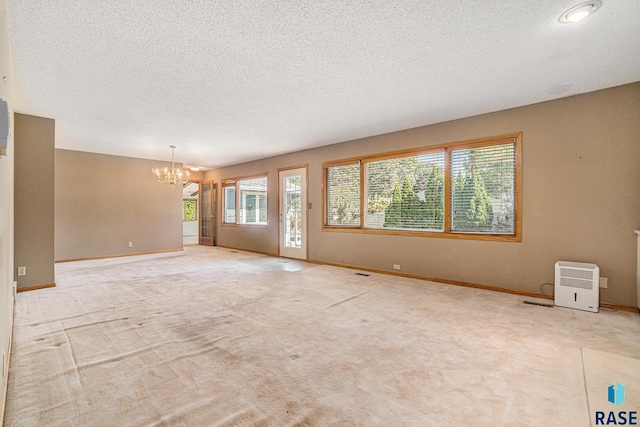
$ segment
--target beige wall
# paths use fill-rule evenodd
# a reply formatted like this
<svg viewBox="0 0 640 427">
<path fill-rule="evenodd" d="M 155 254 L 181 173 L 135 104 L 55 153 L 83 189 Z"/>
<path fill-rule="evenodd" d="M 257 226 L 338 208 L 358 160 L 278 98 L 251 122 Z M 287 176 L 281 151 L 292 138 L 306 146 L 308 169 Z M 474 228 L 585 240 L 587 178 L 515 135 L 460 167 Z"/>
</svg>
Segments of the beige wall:
<svg viewBox="0 0 640 427">
<path fill-rule="evenodd" d="M 13 262 L 14 242 L 13 238 L 14 220 L 13 214 L 14 204 L 13 200 L 14 188 L 14 151 L 13 130 L 8 140 L 7 156 L 0 156 L 0 371 L 2 367 L 2 356 L 8 358 L 11 329 L 11 321 L 13 313 Z M 13 117 L 12 77 L 11 72 L 7 25 L 6 0 L 0 0 L 0 78 L 7 75 L 7 85 L 0 83 L 0 97 L 8 102 L 9 106 L 10 117 Z M 7 372 L 1 372 L 0 377 L 0 426 L 2 423 L 5 396 L 5 385 L 7 378 Z"/>
<path fill-rule="evenodd" d="M 19 288 L 55 284 L 54 257 L 54 166 L 55 121 L 51 119 L 15 113 L 15 205 L 14 209 L 15 223 L 14 236 L 15 240 L 14 257 L 14 268 L 25 266 L 27 274 L 19 277 L 16 270 L 14 276 Z"/>
<path fill-rule="evenodd" d="M 358 140 L 257 161 L 208 172 L 205 178 L 216 180 L 267 171 L 269 175 L 269 224 L 267 228 L 221 226 L 218 213 L 217 244 L 275 254 L 277 250 L 277 168 L 309 163 L 309 200 L 313 206 L 309 214 L 309 259 L 392 271 L 392 264 L 400 264 L 402 273 L 538 292 L 541 283 L 554 281 L 554 263 L 558 260 L 592 262 L 599 265 L 602 277 L 608 277 L 608 289 L 601 289 L 601 300 L 634 307 L 636 290 L 635 230 L 640 226 L 640 82 L 610 89 L 484 115 Z M 523 242 L 515 243 L 332 232 L 322 232 L 321 163 L 331 160 L 503 134 L 523 132 Z"/>
<path fill-rule="evenodd" d="M 55 261 L 168 250 L 180 250 L 182 246 L 181 187 L 172 188 L 169 184 L 159 184 L 151 174 L 152 167 L 170 165 L 170 163 L 116 156 L 56 149 L 55 246 Z M 128 242 L 132 242 L 134 247 L 128 248 Z"/>
</svg>

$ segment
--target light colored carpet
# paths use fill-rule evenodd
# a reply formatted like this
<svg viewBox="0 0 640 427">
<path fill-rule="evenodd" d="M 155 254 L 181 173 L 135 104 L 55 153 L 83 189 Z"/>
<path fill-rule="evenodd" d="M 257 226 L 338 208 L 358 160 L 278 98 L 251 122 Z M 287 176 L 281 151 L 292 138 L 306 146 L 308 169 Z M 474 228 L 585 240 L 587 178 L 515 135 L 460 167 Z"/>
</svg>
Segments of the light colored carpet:
<svg viewBox="0 0 640 427">
<path fill-rule="evenodd" d="M 226 249 L 192 246 L 183 252 L 57 264 L 56 288 L 18 294 L 5 426 L 94 426 L 371 425 L 589 426 L 590 416 L 582 359 L 584 348 L 640 360 L 640 315 L 620 312 L 590 312 L 525 305 L 518 296 L 378 274 L 356 275 L 357 271 L 275 258 Z M 627 381 L 625 371 L 603 381 Z"/>
</svg>

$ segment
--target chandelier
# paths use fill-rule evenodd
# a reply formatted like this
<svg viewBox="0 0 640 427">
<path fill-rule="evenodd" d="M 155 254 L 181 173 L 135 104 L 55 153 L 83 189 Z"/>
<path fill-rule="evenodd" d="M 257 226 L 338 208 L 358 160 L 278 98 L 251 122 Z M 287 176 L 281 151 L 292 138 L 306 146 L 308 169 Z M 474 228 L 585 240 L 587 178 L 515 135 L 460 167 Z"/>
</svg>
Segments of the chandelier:
<svg viewBox="0 0 640 427">
<path fill-rule="evenodd" d="M 162 168 L 153 168 L 152 172 L 160 183 L 167 183 L 172 186 L 185 184 L 189 182 L 189 172 L 180 169 L 175 167 L 174 158 L 174 151 L 176 147 L 175 145 L 169 145 L 172 150 L 172 163 L 170 169 L 166 167 Z"/>
</svg>

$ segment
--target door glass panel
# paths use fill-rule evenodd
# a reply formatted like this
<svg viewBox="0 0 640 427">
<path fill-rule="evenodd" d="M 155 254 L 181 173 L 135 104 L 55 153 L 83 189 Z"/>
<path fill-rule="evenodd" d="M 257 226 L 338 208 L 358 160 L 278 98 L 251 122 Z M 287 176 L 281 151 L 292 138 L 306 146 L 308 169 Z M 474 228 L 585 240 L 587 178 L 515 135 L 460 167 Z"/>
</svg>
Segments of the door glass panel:
<svg viewBox="0 0 640 427">
<path fill-rule="evenodd" d="M 284 208 L 285 212 L 284 228 L 285 234 L 284 243 L 285 247 L 301 248 L 302 231 L 301 180 L 300 176 L 284 177 L 284 199 L 285 204 Z"/>
<path fill-rule="evenodd" d="M 211 208 L 211 185 L 207 184 L 202 185 L 201 204 L 201 238 L 211 238 L 211 220 L 210 216 Z"/>
</svg>

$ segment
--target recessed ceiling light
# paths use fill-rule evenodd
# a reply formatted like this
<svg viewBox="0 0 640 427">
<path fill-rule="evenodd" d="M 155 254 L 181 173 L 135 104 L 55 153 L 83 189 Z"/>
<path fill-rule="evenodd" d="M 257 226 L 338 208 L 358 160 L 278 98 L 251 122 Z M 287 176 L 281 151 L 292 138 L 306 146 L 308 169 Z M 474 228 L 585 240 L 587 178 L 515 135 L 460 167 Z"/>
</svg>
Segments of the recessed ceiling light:
<svg viewBox="0 0 640 427">
<path fill-rule="evenodd" d="M 559 22 L 564 23 L 575 23 L 580 21 L 584 19 L 590 15 L 594 13 L 602 6 L 602 2 L 599 0 L 593 0 L 586 2 L 582 3 L 573 7 L 562 14 L 559 19 Z"/>
<path fill-rule="evenodd" d="M 190 170 L 195 172 L 200 171 L 200 167 L 190 167 Z"/>
</svg>

